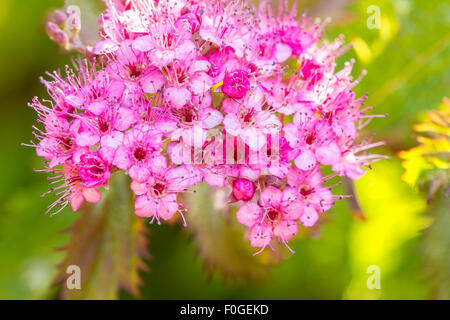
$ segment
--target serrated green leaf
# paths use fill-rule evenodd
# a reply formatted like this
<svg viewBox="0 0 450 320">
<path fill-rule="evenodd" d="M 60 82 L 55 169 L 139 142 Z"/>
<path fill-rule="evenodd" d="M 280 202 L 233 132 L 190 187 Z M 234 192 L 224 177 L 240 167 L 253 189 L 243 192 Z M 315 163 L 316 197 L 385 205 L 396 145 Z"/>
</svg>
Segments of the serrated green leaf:
<svg viewBox="0 0 450 320">
<path fill-rule="evenodd" d="M 449 213 L 450 203 L 450 198 L 446 197 L 442 190 L 435 198 L 428 211 L 435 219 L 434 223 L 427 231 L 425 238 L 424 245 L 422 249 L 425 258 L 427 280 L 430 282 L 431 289 L 428 296 L 433 299 L 449 300 L 450 296 L 450 233 L 448 232 L 450 225 L 450 217 Z"/>
<path fill-rule="evenodd" d="M 143 220 L 138 218 L 134 215 L 133 198 L 129 185 L 129 179 L 122 173 L 117 173 L 111 178 L 110 189 L 104 193 L 102 201 L 97 204 L 86 206 L 81 218 L 70 228 L 72 238 L 65 250 L 67 255 L 60 267 L 60 273 L 55 282 L 62 282 L 62 289 L 61 294 L 63 299 L 117 299 L 120 288 L 125 289 L 138 298 L 140 281 L 139 271 L 147 269 L 143 259 L 149 256 L 146 251 L 147 245 L 146 228 Z M 67 267 L 71 265 L 79 266 L 81 270 L 81 290 L 69 290 L 65 284 Z"/>
<path fill-rule="evenodd" d="M 283 249 L 278 248 L 273 252 L 268 249 L 257 255 L 252 255 L 260 249 L 252 248 L 247 237 L 245 228 L 236 221 L 235 214 L 236 210 L 227 206 L 219 208 L 215 207 L 215 202 L 226 203 L 226 190 L 215 190 L 209 187 L 205 184 L 201 184 L 196 189 L 196 194 L 186 196 L 185 198 L 189 208 L 189 213 L 187 216 L 188 228 L 192 233 L 193 240 L 197 247 L 198 255 L 203 261 L 205 270 L 211 274 L 218 271 L 227 277 L 236 280 L 243 280 L 241 279 L 254 280 L 261 279 L 267 275 L 271 266 L 282 260 Z"/>
</svg>

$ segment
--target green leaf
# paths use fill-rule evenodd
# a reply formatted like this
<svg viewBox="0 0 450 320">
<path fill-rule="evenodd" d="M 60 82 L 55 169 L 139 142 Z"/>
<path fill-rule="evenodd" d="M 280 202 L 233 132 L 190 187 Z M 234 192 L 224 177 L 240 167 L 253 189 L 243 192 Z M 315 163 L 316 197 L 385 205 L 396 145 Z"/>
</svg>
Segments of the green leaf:
<svg viewBox="0 0 450 320">
<path fill-rule="evenodd" d="M 7 200 L 1 202 L 0 213 L 0 269 L 0 299 L 44 299 L 54 294 L 49 290 L 53 278 L 56 274 L 56 265 L 62 261 L 63 254 L 54 249 L 63 246 L 68 242 L 68 235 L 61 235 L 60 231 L 73 224 L 77 214 L 66 210 L 57 215 L 51 217 L 44 214 L 46 208 L 53 199 L 49 198 L 42 199 L 40 196 L 47 186 L 37 184 L 33 186 L 27 186 L 10 193 Z"/>
<path fill-rule="evenodd" d="M 448 211 L 450 207 L 450 198 L 445 197 L 441 189 L 441 193 L 437 195 L 435 199 L 429 208 L 429 213 L 433 215 L 435 219 L 434 223 L 427 231 L 424 243 L 422 250 L 425 257 L 426 276 L 430 284 L 430 298 L 435 299 L 447 300 L 450 299 L 450 234 L 448 231 L 450 227 L 450 216 Z"/>
<path fill-rule="evenodd" d="M 61 296 L 66 299 L 118 299 L 119 288 L 124 288 L 138 298 L 140 281 L 139 271 L 147 268 L 143 259 L 149 256 L 146 251 L 147 245 L 146 228 L 143 220 L 134 215 L 133 196 L 129 186 L 129 180 L 123 173 L 116 173 L 111 179 L 109 190 L 103 194 L 103 198 L 100 203 L 86 206 L 82 216 L 70 229 L 72 236 L 71 240 L 65 250 L 67 255 L 60 267 L 60 273 L 55 282 L 63 282 Z M 76 265 L 81 268 L 81 290 L 69 290 L 65 284 L 67 266 Z"/>
<path fill-rule="evenodd" d="M 216 190 L 209 187 L 205 184 L 202 184 L 196 188 L 197 193 L 185 197 L 189 210 L 187 217 L 188 229 L 192 232 L 193 240 L 197 247 L 198 255 L 203 261 L 205 269 L 211 276 L 217 270 L 227 277 L 236 280 L 256 280 L 261 279 L 267 275 L 271 266 L 282 260 L 284 250 L 279 245 L 273 253 L 268 249 L 257 255 L 252 255 L 260 249 L 250 247 L 248 238 L 244 227 L 238 223 L 235 217 L 236 208 L 231 208 L 227 205 L 217 209 L 217 203 L 221 203 L 225 204 L 227 200 L 226 190 Z"/>
<path fill-rule="evenodd" d="M 337 18 L 326 28 L 327 38 L 333 38 L 342 33 L 353 45 L 353 49 L 348 51 L 339 61 L 341 64 L 351 58 L 356 58 L 354 75 L 358 76 L 362 69 L 367 69 L 367 74 L 355 89 L 358 96 L 365 93 L 369 94 L 367 105 L 376 107 L 374 112 L 380 114 L 389 114 L 387 118 L 374 121 L 367 128 L 368 132 L 376 132 L 378 139 L 385 140 L 390 148 L 396 151 L 405 149 L 413 143 L 410 133 L 418 112 L 432 109 L 448 92 L 448 81 L 450 74 L 450 44 L 449 21 L 450 6 L 444 1 L 414 1 L 410 0 L 394 1 L 377 1 L 376 5 L 380 8 L 381 18 L 381 29 L 368 29 L 366 20 L 371 16 L 367 12 L 367 8 L 375 3 L 371 0 L 361 0 L 348 3 L 349 11 Z"/>
</svg>

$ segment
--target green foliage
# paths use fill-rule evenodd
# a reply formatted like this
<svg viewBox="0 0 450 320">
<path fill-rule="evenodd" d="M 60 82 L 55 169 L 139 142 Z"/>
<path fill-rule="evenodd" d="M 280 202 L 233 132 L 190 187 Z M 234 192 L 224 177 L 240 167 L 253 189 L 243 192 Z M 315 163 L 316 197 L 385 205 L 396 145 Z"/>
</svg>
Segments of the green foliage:
<svg viewBox="0 0 450 320">
<path fill-rule="evenodd" d="M 449 213 L 450 203 L 450 198 L 443 195 L 442 189 L 433 200 L 429 209 L 429 213 L 434 216 L 434 225 L 428 230 L 423 243 L 422 251 L 425 257 L 425 277 L 429 284 L 428 298 L 450 300 L 450 235 L 448 231 L 450 226 L 450 217 Z"/>
<path fill-rule="evenodd" d="M 394 151 L 403 150 L 414 144 L 410 137 L 417 112 L 431 109 L 441 101 L 442 97 L 448 94 L 448 82 L 450 78 L 450 20 L 450 4 L 444 1 L 415 1 L 411 0 L 379 1 L 362 0 L 352 2 L 347 9 L 335 18 L 333 23 L 326 28 L 330 39 L 342 33 L 355 47 L 342 57 L 341 62 L 345 61 L 352 57 L 356 57 L 355 76 L 363 69 L 368 70 L 367 75 L 355 89 L 360 94 L 369 93 L 367 104 L 376 106 L 375 112 L 381 114 L 388 113 L 388 117 L 382 120 L 372 122 L 367 128 L 367 132 L 376 132 L 379 138 L 385 140 Z M 373 4 L 380 7 L 381 29 L 368 29 L 366 23 L 370 15 L 366 9 Z M 323 13 L 324 17 L 330 13 Z"/>
<path fill-rule="evenodd" d="M 109 189 L 103 193 L 103 200 L 96 204 L 84 206 L 84 211 L 81 218 L 70 228 L 71 240 L 64 250 L 66 256 L 60 266 L 60 271 L 55 282 L 62 282 L 62 289 L 61 294 L 63 299 L 117 299 L 120 288 L 124 288 L 136 297 L 140 296 L 139 287 L 141 283 L 139 271 L 148 269 L 142 257 L 148 258 L 147 247 L 147 236 L 144 221 L 134 215 L 134 198 L 129 186 L 130 180 L 122 173 L 117 173 L 111 178 Z M 81 290 L 70 290 L 64 283 L 67 277 L 66 270 L 69 265 L 75 265 L 80 267 L 82 274 L 81 279 Z"/>
<path fill-rule="evenodd" d="M 64 245 L 68 241 L 68 236 L 61 234 L 61 230 L 70 226 L 74 221 L 77 215 L 66 210 L 56 216 L 50 217 L 44 215 L 48 201 L 43 201 L 40 197 L 42 186 L 32 187 L 22 187 L 11 193 L 7 201 L 1 203 L 0 209 L 0 299 L 42 299 L 47 297 L 51 294 L 50 285 L 57 271 L 56 266 L 65 254 L 56 250 Z M 45 180 L 43 175 L 39 176 Z"/>
</svg>

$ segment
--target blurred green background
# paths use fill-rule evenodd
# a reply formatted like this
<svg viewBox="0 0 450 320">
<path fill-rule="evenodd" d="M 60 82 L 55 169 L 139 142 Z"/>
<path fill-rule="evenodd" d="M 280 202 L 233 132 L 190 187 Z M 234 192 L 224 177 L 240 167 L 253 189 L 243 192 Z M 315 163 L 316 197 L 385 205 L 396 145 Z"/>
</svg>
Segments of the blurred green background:
<svg viewBox="0 0 450 320">
<path fill-rule="evenodd" d="M 373 121 L 366 130 L 388 145 L 379 151 L 392 156 L 391 160 L 383 160 L 353 186 L 358 201 L 341 201 L 323 220 L 322 224 L 308 233 L 303 232 L 292 244 L 295 255 L 286 254 L 279 266 L 264 265 L 265 256 L 258 257 L 258 270 L 246 270 L 243 276 L 223 276 L 223 265 L 246 263 L 245 259 L 231 260 L 230 254 L 213 234 L 198 234 L 198 228 L 185 229 L 176 225 L 149 225 L 150 273 L 142 273 L 143 283 L 142 288 L 143 298 L 156 299 L 176 298 L 201 299 L 448 299 L 450 288 L 450 243 L 448 202 L 435 201 L 428 207 L 425 196 L 399 180 L 404 171 L 395 153 L 414 146 L 412 125 L 422 120 L 424 111 L 436 108 L 444 96 L 450 96 L 450 3 L 445 1 L 414 1 L 410 0 L 376 1 L 381 10 L 381 29 L 370 30 L 365 23 L 369 15 L 366 10 L 375 1 L 301 1 L 300 7 L 313 16 L 332 17 L 333 21 L 326 29 L 326 38 L 332 39 L 341 33 L 355 46 L 340 61 L 356 58 L 354 75 L 358 76 L 363 68 L 369 72 L 356 89 L 358 95 L 369 92 L 368 105 L 376 105 L 378 113 L 388 113 L 390 117 Z M 50 284 L 65 253 L 56 250 L 67 244 L 70 235 L 62 232 L 81 215 L 68 209 L 53 217 L 45 216 L 44 211 L 53 199 L 40 197 L 48 188 L 45 174 L 32 172 L 33 168 L 39 168 L 43 165 L 32 149 L 19 145 L 30 140 L 36 113 L 26 105 L 34 96 L 45 97 L 45 91 L 38 80 L 47 70 L 51 71 L 70 63 L 70 56 L 59 49 L 45 34 L 45 18 L 50 9 L 61 7 L 63 0 L 1 0 L 0 5 L 0 37 L 1 49 L 0 104 L 2 113 L 0 129 L 0 164 L 1 172 L 0 195 L 0 299 L 53 299 L 58 297 L 58 288 Z M 366 268 L 371 265 L 379 265 L 381 273 L 381 290 L 368 290 Z M 345 184 L 335 192 L 348 193 L 351 187 Z M 215 256 L 204 260 L 210 246 Z M 227 268 L 252 268 L 252 264 Z M 124 290 L 121 298 L 132 298 Z M 242 237 L 242 230 L 234 235 Z"/>
</svg>

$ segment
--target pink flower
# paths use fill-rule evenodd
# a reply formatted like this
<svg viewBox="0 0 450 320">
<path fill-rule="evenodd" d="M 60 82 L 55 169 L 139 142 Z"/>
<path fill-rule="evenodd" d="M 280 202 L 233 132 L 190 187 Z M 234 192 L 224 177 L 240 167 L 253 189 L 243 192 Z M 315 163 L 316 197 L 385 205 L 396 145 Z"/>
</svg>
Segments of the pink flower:
<svg viewBox="0 0 450 320">
<path fill-rule="evenodd" d="M 261 87 L 264 91 L 267 103 L 272 107 L 278 112 L 285 115 L 291 115 L 300 110 L 305 107 L 304 106 L 300 92 L 297 88 L 299 85 L 298 79 L 291 77 L 287 83 L 283 79 L 279 74 L 272 79 L 268 79 L 261 82 Z"/>
<path fill-rule="evenodd" d="M 214 80 L 214 83 L 219 83 L 224 80 L 225 75 L 229 72 L 238 69 L 247 70 L 243 64 L 243 60 L 239 60 L 236 56 L 234 49 L 230 47 L 226 47 L 215 51 L 209 55 L 208 59 L 210 66 L 208 73 Z"/>
<path fill-rule="evenodd" d="M 248 166 L 255 170 L 261 170 L 264 174 L 276 176 L 281 179 L 285 178 L 288 170 L 291 166 L 290 162 L 296 158 L 299 153 L 298 151 L 290 147 L 283 135 L 267 135 L 267 144 L 261 149 L 255 152 L 250 149 L 248 161 Z"/>
<path fill-rule="evenodd" d="M 117 148 L 112 163 L 120 169 L 127 171 L 132 179 L 141 182 L 146 181 L 150 176 L 152 172 L 157 172 L 166 166 L 166 158 L 159 153 L 162 145 L 162 134 L 154 128 L 147 126 L 140 126 L 127 131 L 123 139 L 123 145 Z"/>
<path fill-rule="evenodd" d="M 114 52 L 114 58 L 107 67 L 107 70 L 111 77 L 115 77 L 120 80 L 123 85 L 125 85 L 125 97 L 130 104 L 133 104 L 134 100 L 138 100 L 144 93 L 153 94 L 157 93 L 163 86 L 165 82 L 165 78 L 163 73 L 159 69 L 154 67 L 146 54 L 133 48 L 131 40 L 126 40 L 121 43 L 119 48 Z"/>
<path fill-rule="evenodd" d="M 142 52 L 148 52 L 152 64 L 157 67 L 163 67 L 171 63 L 175 60 L 179 60 L 182 61 L 194 55 L 196 50 L 194 43 L 190 39 L 191 33 L 185 31 L 185 28 L 176 28 L 168 21 L 162 21 L 151 25 L 148 34 L 138 38 L 133 43 L 133 49 Z"/>
<path fill-rule="evenodd" d="M 283 43 L 287 45 L 290 49 L 293 54 L 298 56 L 310 47 L 314 43 L 317 41 L 313 34 L 309 32 L 298 26 L 286 26 L 280 31 L 280 35 Z"/>
<path fill-rule="evenodd" d="M 284 46 L 288 46 L 293 55 L 297 56 L 304 52 L 308 49 L 320 39 L 320 34 L 321 26 L 316 23 L 312 23 L 312 19 L 305 15 L 301 15 L 300 19 L 297 18 L 297 12 L 296 3 L 290 8 L 287 7 L 287 3 L 281 3 L 279 11 L 279 15 L 276 22 L 272 22 L 272 25 L 275 30 L 275 34 L 279 37 L 280 41 Z"/>
<path fill-rule="evenodd" d="M 205 12 L 202 16 L 202 22 L 200 27 L 199 34 L 202 39 L 213 43 L 218 46 L 223 48 L 228 46 L 234 49 L 237 57 L 242 58 L 244 54 L 246 46 L 251 41 L 251 33 L 248 27 L 249 23 L 253 22 L 253 18 L 250 13 L 248 13 L 239 8 L 240 4 L 236 2 L 228 2 L 225 6 L 221 4 L 217 6 L 206 5 Z M 236 15 L 236 11 L 240 13 L 240 15 Z"/>
<path fill-rule="evenodd" d="M 230 101 L 228 106 L 224 107 L 227 114 L 223 121 L 226 132 L 231 135 L 240 137 L 253 151 L 259 151 L 266 143 L 267 134 L 279 132 L 281 126 L 281 122 L 275 114 L 267 110 L 262 110 L 264 99 L 262 95 L 258 92 L 256 92 L 251 94 L 241 103 Z"/>
<path fill-rule="evenodd" d="M 48 193 L 54 192 L 60 197 L 51 205 L 50 205 L 46 212 L 52 215 L 58 214 L 61 211 L 70 203 L 73 211 L 78 211 L 84 201 L 92 203 L 99 202 L 102 198 L 101 194 L 95 187 L 86 187 L 83 183 L 76 165 L 65 164 L 59 169 L 50 169 L 56 174 L 50 178 L 55 182 L 62 181 L 60 186 L 52 188 Z"/>
<path fill-rule="evenodd" d="M 389 156 L 369 154 L 364 151 L 376 147 L 382 146 L 386 143 L 382 142 L 371 143 L 369 142 L 365 142 L 354 146 L 350 146 L 350 148 L 348 144 L 341 145 L 340 148 L 345 150 L 342 154 L 339 162 L 335 163 L 332 167 L 333 171 L 339 175 L 344 177 L 344 175 L 353 180 L 357 180 L 365 173 L 365 169 L 370 166 L 370 163 L 383 159 L 387 159 Z"/>
<path fill-rule="evenodd" d="M 68 160 L 72 159 L 79 147 L 75 144 L 75 136 L 73 128 L 67 119 L 58 117 L 55 113 L 49 113 L 43 118 L 45 129 L 46 129 L 45 133 L 40 132 L 35 134 L 40 141 L 36 146 L 36 151 L 37 155 L 46 159 L 50 160 L 49 167 L 52 168 L 62 164 Z"/>
<path fill-rule="evenodd" d="M 164 127 L 171 132 L 170 136 L 173 141 L 182 138 L 187 145 L 192 146 L 200 147 L 204 144 L 208 130 L 214 128 L 222 123 L 223 116 L 219 111 L 211 108 L 199 108 L 191 104 L 187 104 L 178 109 L 172 108 L 169 111 L 167 120 L 163 122 Z"/>
<path fill-rule="evenodd" d="M 168 66 L 167 69 L 167 86 L 164 91 L 164 98 L 171 107 L 180 108 L 187 104 L 192 103 L 201 107 L 210 107 L 212 100 L 210 90 L 213 86 L 212 78 L 207 73 L 210 65 L 206 60 L 192 61 L 188 60 L 183 63 L 182 62 Z"/>
<path fill-rule="evenodd" d="M 146 181 L 142 182 L 133 181 L 131 187 L 137 196 L 135 206 L 135 214 L 141 217 L 151 217 L 155 219 L 160 223 L 160 219 L 169 220 L 178 212 L 182 215 L 181 206 L 177 201 L 177 193 L 184 192 L 189 188 L 199 182 L 201 178 L 196 171 L 184 166 L 180 166 L 176 168 L 168 168 L 156 174 L 149 177 Z"/>
<path fill-rule="evenodd" d="M 93 103 L 87 107 L 87 111 L 90 111 L 83 118 L 75 120 L 73 123 L 75 134 L 75 139 L 78 145 L 84 147 L 90 147 L 95 145 L 101 141 L 104 137 L 117 135 L 126 130 L 138 120 L 138 116 L 134 111 L 127 108 L 113 108 L 101 103 Z"/>
<path fill-rule="evenodd" d="M 319 81 L 322 79 L 323 75 L 322 67 L 314 61 L 311 59 L 306 59 L 301 62 L 301 64 L 300 71 L 303 78 L 303 79 L 308 81 L 309 82 L 309 86 L 313 86 Z"/>
<path fill-rule="evenodd" d="M 334 203 L 334 199 L 329 187 L 322 187 L 323 180 L 319 169 L 317 168 L 311 171 L 307 172 L 291 168 L 287 177 L 287 182 L 289 187 L 285 189 L 286 194 L 288 194 L 290 198 L 300 200 L 304 205 L 304 211 L 300 218 L 302 224 L 307 227 L 313 226 L 317 221 L 319 217 L 317 212 L 325 212 L 329 210 Z"/>
<path fill-rule="evenodd" d="M 175 24 L 180 33 L 190 34 L 194 34 L 199 31 L 200 23 L 198 16 L 191 12 L 189 12 L 184 14 L 178 18 Z"/>
<path fill-rule="evenodd" d="M 340 151 L 335 141 L 337 139 L 326 121 L 317 120 L 311 111 L 306 110 L 297 112 L 294 116 L 294 122 L 285 125 L 284 130 L 286 139 L 291 147 L 295 149 L 299 149 L 300 153 L 294 161 L 298 169 L 305 170 L 311 170 L 319 162 L 325 165 L 332 165 L 340 161 Z"/>
<path fill-rule="evenodd" d="M 259 200 L 259 205 L 255 203 L 250 202 L 243 204 L 237 213 L 237 218 L 240 223 L 250 228 L 249 236 L 251 245 L 255 247 L 260 247 L 264 248 L 269 245 L 273 237 L 277 237 L 279 241 L 287 246 L 287 241 L 296 235 L 298 231 L 297 221 L 302 214 L 303 210 L 303 205 L 300 201 L 290 198 L 288 193 L 280 190 L 272 186 L 268 186 L 261 194 Z"/>
</svg>

